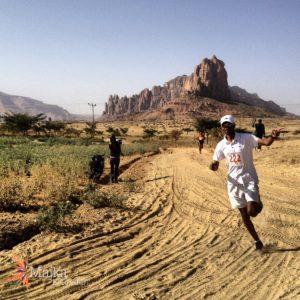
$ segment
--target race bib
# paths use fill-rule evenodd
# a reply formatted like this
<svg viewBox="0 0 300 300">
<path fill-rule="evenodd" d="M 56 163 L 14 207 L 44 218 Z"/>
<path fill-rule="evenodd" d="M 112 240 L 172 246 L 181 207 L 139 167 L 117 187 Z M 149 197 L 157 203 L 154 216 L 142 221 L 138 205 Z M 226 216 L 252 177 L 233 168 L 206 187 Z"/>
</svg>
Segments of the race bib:
<svg viewBox="0 0 300 300">
<path fill-rule="evenodd" d="M 231 152 L 233 153 L 228 153 L 226 158 L 227 160 L 227 165 L 230 167 L 234 167 L 243 166 L 244 164 L 243 159 L 242 152 Z"/>
</svg>

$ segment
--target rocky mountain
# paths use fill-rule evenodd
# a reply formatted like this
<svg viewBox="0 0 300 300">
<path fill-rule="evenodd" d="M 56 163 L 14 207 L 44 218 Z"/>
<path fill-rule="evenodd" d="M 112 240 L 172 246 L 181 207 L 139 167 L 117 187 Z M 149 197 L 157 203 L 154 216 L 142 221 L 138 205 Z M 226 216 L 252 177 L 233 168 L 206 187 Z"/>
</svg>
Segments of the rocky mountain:
<svg viewBox="0 0 300 300">
<path fill-rule="evenodd" d="M 26 97 L 9 95 L 4 93 L 0 92 L 0 113 L 1 115 L 9 111 L 17 113 L 27 113 L 31 115 L 35 115 L 41 113 L 43 113 L 54 120 L 67 120 L 71 119 L 71 114 L 66 110 L 56 105 L 52 105 L 46 104 L 41 101 L 35 100 L 31 98 Z"/>
<path fill-rule="evenodd" d="M 237 86 L 232 86 L 234 87 L 230 87 L 231 99 L 234 101 L 244 103 L 250 106 L 257 106 L 262 108 L 269 112 L 273 113 L 277 115 L 283 115 L 287 114 L 285 108 L 281 107 L 274 102 L 269 100 L 270 101 L 266 101 L 262 99 L 255 93 L 256 94 L 251 94 L 249 93 L 245 90 Z"/>
<path fill-rule="evenodd" d="M 255 111 L 260 114 L 264 112 L 273 114 L 282 115 L 286 114 L 285 110 L 272 101 L 266 101 L 260 98 L 255 94 L 250 94 L 238 87 L 228 87 L 227 74 L 224 62 L 214 56 L 210 59 L 204 58 L 200 64 L 196 66 L 194 72 L 189 76 L 185 75 L 179 76 L 167 82 L 162 86 L 154 86 L 151 90 L 145 89 L 137 95 L 121 97 L 117 95 L 111 95 L 105 105 L 105 109 L 103 115 L 103 119 L 111 119 L 129 117 L 139 115 L 157 115 L 154 111 L 165 111 L 173 103 L 178 103 L 172 108 L 175 114 L 179 110 L 181 114 L 199 110 L 203 112 L 210 102 L 214 106 L 217 112 L 222 107 L 224 109 L 224 102 L 227 111 L 236 111 L 236 107 L 230 107 L 238 103 L 243 104 L 241 110 L 247 114 L 247 106 L 254 106 L 259 109 L 249 110 L 249 116 Z M 220 114 L 224 113 L 221 110 Z"/>
</svg>

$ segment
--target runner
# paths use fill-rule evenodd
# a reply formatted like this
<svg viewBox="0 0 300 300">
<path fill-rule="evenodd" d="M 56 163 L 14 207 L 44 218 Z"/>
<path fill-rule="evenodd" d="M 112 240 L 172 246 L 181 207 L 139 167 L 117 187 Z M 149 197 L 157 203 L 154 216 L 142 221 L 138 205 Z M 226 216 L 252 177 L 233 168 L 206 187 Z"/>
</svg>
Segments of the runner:
<svg viewBox="0 0 300 300">
<path fill-rule="evenodd" d="M 201 154 L 201 150 L 202 151 L 205 139 L 204 132 L 202 131 L 200 131 L 198 135 L 198 145 L 200 154 Z"/>
<path fill-rule="evenodd" d="M 250 217 L 255 217 L 262 211 L 263 205 L 260 199 L 258 184 L 258 177 L 253 162 L 252 150 L 259 145 L 270 146 L 279 135 L 282 128 L 277 128 L 273 130 L 271 136 L 264 138 L 258 138 L 251 134 L 235 132 L 235 118 L 231 115 L 222 116 L 220 123 L 224 137 L 217 145 L 213 156 L 213 160 L 209 168 L 214 171 L 218 170 L 220 160 L 225 159 L 227 160 L 228 172 L 228 182 L 227 182 L 229 198 L 233 209 L 238 208 L 240 212 L 243 222 L 250 234 L 254 240 L 256 250 L 261 251 L 263 250 L 263 245 L 255 229 Z"/>
</svg>

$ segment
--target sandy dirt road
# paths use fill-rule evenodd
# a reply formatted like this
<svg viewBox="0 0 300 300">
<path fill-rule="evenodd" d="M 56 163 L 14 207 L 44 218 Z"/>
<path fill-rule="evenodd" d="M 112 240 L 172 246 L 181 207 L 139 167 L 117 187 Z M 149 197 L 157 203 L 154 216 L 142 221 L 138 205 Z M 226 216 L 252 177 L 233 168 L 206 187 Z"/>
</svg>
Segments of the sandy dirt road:
<svg viewBox="0 0 300 300">
<path fill-rule="evenodd" d="M 254 153 L 255 160 L 260 180 L 261 197 L 264 203 L 264 210 L 254 221 L 257 230 L 266 246 L 266 253 L 262 255 L 255 253 L 251 238 L 242 225 L 238 212 L 231 209 L 227 197 L 225 164 L 222 163 L 219 171 L 214 173 L 207 168 L 212 156 L 212 149 L 205 149 L 201 155 L 194 148 L 175 148 L 153 157 L 143 167 L 142 189 L 129 199 L 130 204 L 138 209 L 134 213 L 125 219 L 116 227 L 109 227 L 100 233 L 96 231 L 77 236 L 41 235 L 1 254 L 1 264 L 7 265 L 6 257 L 15 251 L 30 247 L 32 266 L 55 267 L 67 270 L 68 281 L 62 284 L 39 278 L 31 278 L 31 287 L 25 292 L 23 288 L 7 287 L 0 292 L 1 299 L 173 299 L 300 299 L 300 171 L 299 162 L 291 160 L 298 155 L 299 144 L 287 141 L 278 143 L 269 149 Z M 1 274 L 9 274 L 11 268 L 5 267 Z"/>
</svg>

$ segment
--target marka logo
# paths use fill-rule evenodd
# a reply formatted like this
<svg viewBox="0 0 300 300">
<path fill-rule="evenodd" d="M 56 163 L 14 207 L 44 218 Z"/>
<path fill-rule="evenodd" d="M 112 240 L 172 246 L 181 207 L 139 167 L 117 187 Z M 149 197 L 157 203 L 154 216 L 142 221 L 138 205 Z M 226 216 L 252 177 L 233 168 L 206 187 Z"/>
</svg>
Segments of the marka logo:
<svg viewBox="0 0 300 300">
<path fill-rule="evenodd" d="M 18 281 L 25 285 L 27 289 L 28 289 L 30 285 L 27 273 L 28 267 L 28 258 L 24 259 L 26 260 L 21 260 L 19 259 L 15 256 L 12 257 L 12 258 L 16 264 L 16 271 L 15 269 L 16 274 L 3 280 L 4 283 Z"/>
</svg>

